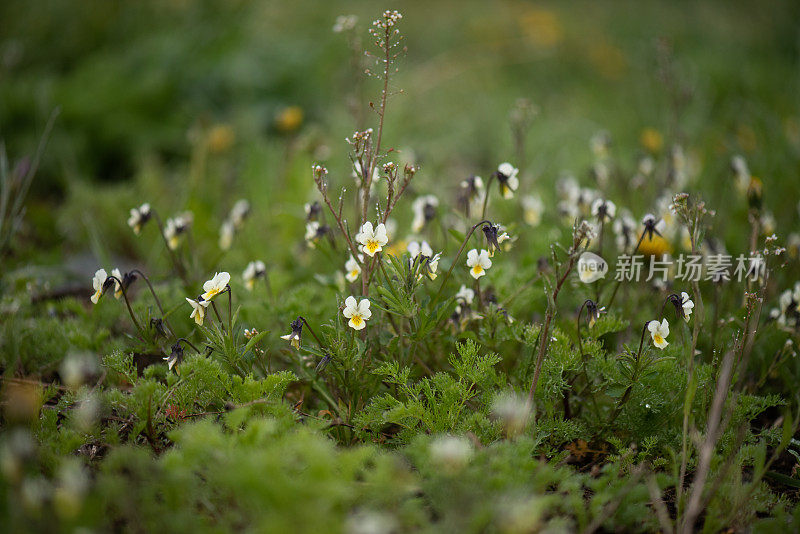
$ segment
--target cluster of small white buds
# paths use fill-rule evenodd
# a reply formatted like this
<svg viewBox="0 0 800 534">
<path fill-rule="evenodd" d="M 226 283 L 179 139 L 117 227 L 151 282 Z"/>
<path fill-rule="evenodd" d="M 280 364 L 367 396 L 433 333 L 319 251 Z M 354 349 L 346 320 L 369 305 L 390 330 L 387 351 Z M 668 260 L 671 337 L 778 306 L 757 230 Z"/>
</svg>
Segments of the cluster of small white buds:
<svg viewBox="0 0 800 534">
<path fill-rule="evenodd" d="M 355 131 L 351 137 L 346 138 L 346 142 L 353 147 L 356 157 L 361 154 L 363 154 L 369 145 L 373 134 L 373 128 L 369 128 L 363 131 Z"/>
<path fill-rule="evenodd" d="M 257 335 L 259 333 L 256 328 L 252 328 L 254 329 L 245 329 L 244 331 L 244 335 L 247 340 L 251 339 Z"/>
<path fill-rule="evenodd" d="M 396 10 L 388 10 L 383 13 L 381 17 L 373 22 L 373 28 L 380 28 L 386 30 L 396 25 L 402 18 L 402 14 Z M 374 32 L 377 30 L 370 30 Z"/>
</svg>

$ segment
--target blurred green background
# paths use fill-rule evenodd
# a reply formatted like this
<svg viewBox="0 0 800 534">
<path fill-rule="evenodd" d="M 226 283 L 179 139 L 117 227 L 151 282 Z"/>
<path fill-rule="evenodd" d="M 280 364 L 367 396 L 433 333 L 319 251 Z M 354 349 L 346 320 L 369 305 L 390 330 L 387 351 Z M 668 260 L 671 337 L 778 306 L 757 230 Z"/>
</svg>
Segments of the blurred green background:
<svg viewBox="0 0 800 534">
<path fill-rule="evenodd" d="M 695 188 L 724 204 L 730 155 L 744 153 L 753 173 L 764 180 L 766 202 L 780 223 L 796 226 L 800 144 L 798 57 L 800 3 L 789 1 L 649 2 L 399 1 L 389 4 L 362 2 L 171 0 L 110 1 L 6 0 L 0 6 L 0 134 L 13 161 L 34 151 L 50 111 L 59 106 L 61 112 L 32 192 L 28 217 L 14 253 L 19 260 L 57 245 L 55 256 L 93 244 L 96 252 L 137 255 L 125 225 L 126 209 L 149 199 L 165 212 L 190 207 L 214 216 L 211 233 L 237 197 L 250 197 L 256 211 L 270 212 L 260 221 L 273 231 L 301 218 L 300 204 L 314 196 L 307 165 L 324 160 L 335 180 L 350 175 L 344 139 L 356 128 L 351 107 L 359 83 L 346 36 L 332 31 L 337 15 L 358 15 L 357 34 L 371 50 L 366 28 L 385 8 L 400 9 L 407 53 L 401 58 L 387 119 L 386 143 L 424 166 L 416 187 L 447 197 L 468 173 L 488 174 L 499 161 L 515 158 L 507 114 L 519 97 L 528 98 L 541 109 L 527 140 L 527 161 L 523 163 L 523 190 L 535 183 L 545 192 L 564 168 L 584 179 L 592 158 L 588 139 L 599 130 L 609 130 L 619 162 L 632 168 L 642 149 L 642 132 L 655 129 L 662 151 L 680 141 L 697 166 Z M 367 78 L 359 112 L 370 126 L 375 118 L 365 103 L 378 95 L 378 81 Z"/>
</svg>

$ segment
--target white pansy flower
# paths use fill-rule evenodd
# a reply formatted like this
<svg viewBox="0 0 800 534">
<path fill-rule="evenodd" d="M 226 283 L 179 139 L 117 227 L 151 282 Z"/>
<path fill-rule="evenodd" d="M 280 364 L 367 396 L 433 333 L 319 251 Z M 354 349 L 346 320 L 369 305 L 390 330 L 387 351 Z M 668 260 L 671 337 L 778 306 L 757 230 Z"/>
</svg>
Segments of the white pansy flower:
<svg viewBox="0 0 800 534">
<path fill-rule="evenodd" d="M 434 218 L 436 214 L 436 209 L 439 205 L 439 201 L 437 197 L 433 195 L 426 195 L 416 198 L 412 205 L 414 216 L 412 224 L 412 230 L 414 233 L 418 233 L 424 228 L 425 224 Z"/>
<path fill-rule="evenodd" d="M 252 291 L 255 285 L 256 280 L 266 275 L 266 267 L 263 261 L 259 260 L 255 260 L 250 262 L 246 267 L 243 273 L 243 279 L 247 290 Z"/>
<path fill-rule="evenodd" d="M 345 264 L 345 270 L 346 272 L 345 277 L 349 282 L 353 282 L 357 280 L 360 275 L 362 270 L 360 265 L 358 261 L 351 255 L 347 262 Z M 358 259 L 363 261 L 363 258 L 360 254 Z"/>
<path fill-rule="evenodd" d="M 407 250 L 410 255 L 410 264 L 413 265 L 415 259 L 420 255 L 420 264 L 431 281 L 437 278 L 438 265 L 441 255 L 440 253 L 435 254 L 430 246 L 426 241 L 419 242 L 413 241 L 407 245 Z M 422 274 L 417 277 L 421 278 Z"/>
<path fill-rule="evenodd" d="M 439 261 L 441 257 L 441 253 L 437 253 L 427 261 L 427 274 L 430 280 L 435 280 L 438 275 L 438 267 Z"/>
<path fill-rule="evenodd" d="M 575 177 L 568 173 L 562 173 L 556 184 L 556 190 L 561 200 L 568 201 L 576 203 L 579 195 L 580 195 L 580 187 Z"/>
<path fill-rule="evenodd" d="M 480 176 L 472 176 L 460 182 L 461 192 L 461 199 L 468 205 L 482 203 L 485 192 L 484 189 L 484 182 Z"/>
<path fill-rule="evenodd" d="M 98 269 L 94 275 L 92 281 L 93 285 L 94 293 L 90 299 L 93 304 L 97 304 L 104 291 L 105 283 L 108 277 L 107 272 L 103 269 Z"/>
<path fill-rule="evenodd" d="M 117 300 L 123 296 L 122 286 L 120 282 L 123 280 L 122 275 L 118 268 L 114 268 L 112 271 L 111 276 L 115 278 L 114 281 L 114 295 Z"/>
<path fill-rule="evenodd" d="M 206 281 L 203 286 L 204 293 L 200 297 L 205 301 L 210 301 L 217 295 L 226 290 L 230 280 L 230 274 L 227 272 L 220 272 L 215 274 L 211 280 Z"/>
<path fill-rule="evenodd" d="M 291 323 L 291 332 L 288 334 L 280 336 L 280 338 L 290 343 L 293 348 L 298 349 L 300 348 L 302 334 L 303 320 L 299 317 Z"/>
<path fill-rule="evenodd" d="M 201 325 L 203 324 L 204 319 L 206 312 L 206 310 L 210 303 L 210 301 L 205 300 L 199 301 L 188 298 L 185 299 L 192 306 L 192 311 L 189 317 L 195 320 L 196 324 Z"/>
<path fill-rule="evenodd" d="M 666 229 L 666 222 L 662 219 L 656 218 L 654 214 L 649 213 L 644 215 L 642 219 L 642 223 L 645 227 L 645 231 L 649 233 L 654 232 L 660 235 L 664 233 Z"/>
<path fill-rule="evenodd" d="M 410 255 L 412 260 L 416 258 L 420 254 L 425 257 L 431 258 L 433 255 L 433 251 L 429 244 L 425 240 L 420 243 L 415 241 L 411 241 L 407 246 L 407 250 Z"/>
<path fill-rule="evenodd" d="M 355 330 L 362 330 L 366 325 L 366 321 L 371 317 L 370 302 L 368 299 L 362 299 L 358 303 L 354 296 L 349 296 L 345 301 L 345 306 L 343 310 L 343 314 L 345 318 L 349 319 L 348 325 Z"/>
<path fill-rule="evenodd" d="M 359 233 L 356 236 L 356 241 L 361 245 L 361 250 L 366 254 L 371 257 L 382 250 L 382 247 L 388 243 L 387 231 L 385 225 L 381 222 L 373 231 L 373 226 L 371 222 L 367 221 L 362 226 Z"/>
<path fill-rule="evenodd" d="M 235 203 L 230 212 L 229 216 L 229 220 L 236 229 L 240 229 L 246 218 L 250 212 L 250 203 L 245 199 L 240 199 Z"/>
<path fill-rule="evenodd" d="M 151 217 L 151 211 L 149 203 L 145 203 L 137 208 L 132 208 L 130 211 L 130 216 L 127 222 L 137 236 L 140 232 L 142 227 Z"/>
<path fill-rule="evenodd" d="M 521 202 L 523 210 L 523 218 L 525 222 L 531 226 L 535 227 L 539 225 L 541 221 L 543 210 L 544 212 L 544 204 L 539 196 L 530 196 L 530 195 L 522 198 Z"/>
<path fill-rule="evenodd" d="M 456 292 L 455 299 L 459 304 L 470 305 L 472 304 L 475 294 L 474 290 L 468 288 L 464 285 L 462 285 L 457 293 Z"/>
<path fill-rule="evenodd" d="M 605 223 L 613 219 L 616 215 L 616 206 L 612 201 L 599 198 L 596 198 L 592 204 L 591 211 L 592 216 L 596 217 L 598 221 Z"/>
<path fill-rule="evenodd" d="M 317 240 L 320 226 L 320 223 L 317 221 L 311 221 L 306 223 L 306 227 L 305 240 L 310 248 L 315 248 L 315 241 Z"/>
<path fill-rule="evenodd" d="M 660 349 L 664 349 L 669 344 L 666 340 L 669 334 L 669 325 L 668 321 L 665 317 L 660 323 L 656 320 L 648 321 L 647 328 L 651 335 L 651 337 L 655 346 Z"/>
<path fill-rule="evenodd" d="M 172 218 L 168 219 L 165 224 L 164 235 L 171 250 L 177 249 L 180 244 L 181 236 L 187 231 L 193 220 L 193 217 L 190 211 Z"/>
<path fill-rule="evenodd" d="M 229 220 L 225 220 L 221 226 L 220 230 L 219 247 L 223 250 L 227 250 L 231 247 L 233 240 L 235 232 L 235 226 L 233 222 Z"/>
<path fill-rule="evenodd" d="M 472 249 L 468 252 L 466 265 L 470 268 L 470 274 L 474 279 L 478 279 L 486 274 L 486 270 L 492 266 L 492 262 L 489 256 L 489 252 L 486 250 L 481 250 L 479 253 L 477 249 Z"/>
<path fill-rule="evenodd" d="M 681 304 L 685 321 L 688 323 L 694 307 L 695 305 L 686 292 L 681 292 Z"/>
<path fill-rule="evenodd" d="M 514 166 L 507 162 L 505 162 L 498 165 L 497 176 L 501 193 L 504 198 L 509 199 L 513 197 L 519 186 L 519 180 L 517 176 L 519 171 Z"/>
</svg>

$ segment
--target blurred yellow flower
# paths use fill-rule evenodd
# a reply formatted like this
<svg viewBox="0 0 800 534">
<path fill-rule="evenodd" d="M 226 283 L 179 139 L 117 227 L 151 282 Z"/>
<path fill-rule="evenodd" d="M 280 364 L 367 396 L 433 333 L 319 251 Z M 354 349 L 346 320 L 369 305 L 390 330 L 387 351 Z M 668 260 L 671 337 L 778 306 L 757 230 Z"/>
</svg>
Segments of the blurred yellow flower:
<svg viewBox="0 0 800 534">
<path fill-rule="evenodd" d="M 533 45 L 543 48 L 551 48 L 560 43 L 563 39 L 563 29 L 557 15 L 551 10 L 539 8 L 530 8 L 523 13 L 519 20 L 519 25 L 525 36 Z"/>
<path fill-rule="evenodd" d="M 663 147 L 663 136 L 657 129 L 650 127 L 645 127 L 640 134 L 640 142 L 644 149 L 653 154 L 660 152 Z"/>
<path fill-rule="evenodd" d="M 229 150 L 232 146 L 235 140 L 235 133 L 231 126 L 224 124 L 220 124 L 212 126 L 207 134 L 206 141 L 209 151 L 213 153 L 223 153 Z"/>
<path fill-rule="evenodd" d="M 302 124 L 304 117 L 304 111 L 298 106 L 289 106 L 279 111 L 275 119 L 275 125 L 278 131 L 285 133 L 290 133 L 296 131 Z"/>
</svg>

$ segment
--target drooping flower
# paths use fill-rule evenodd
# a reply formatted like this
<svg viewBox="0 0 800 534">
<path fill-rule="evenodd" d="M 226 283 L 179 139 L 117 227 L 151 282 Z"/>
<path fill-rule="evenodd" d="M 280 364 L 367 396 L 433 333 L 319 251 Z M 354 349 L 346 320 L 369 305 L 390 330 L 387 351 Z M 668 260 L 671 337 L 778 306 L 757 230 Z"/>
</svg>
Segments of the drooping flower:
<svg viewBox="0 0 800 534">
<path fill-rule="evenodd" d="M 489 257 L 493 257 L 494 253 L 500 248 L 499 246 L 498 237 L 499 225 L 490 224 L 486 224 L 481 227 L 487 241 L 487 245 L 488 253 Z"/>
<path fill-rule="evenodd" d="M 289 342 L 294 349 L 299 349 L 301 341 L 302 334 L 303 320 L 299 317 L 291 323 L 291 333 L 281 336 L 281 338 Z"/>
<path fill-rule="evenodd" d="M 229 250 L 232 244 L 235 232 L 235 226 L 233 222 L 229 220 L 225 220 L 221 226 L 220 231 L 219 245 L 220 249 L 225 250 Z"/>
<path fill-rule="evenodd" d="M 412 231 L 416 233 L 420 232 L 428 222 L 435 218 L 439 201 L 437 197 L 433 195 L 426 195 L 416 198 L 412 205 L 414 216 L 412 223 Z"/>
<path fill-rule="evenodd" d="M 204 300 L 194 300 L 186 297 L 186 301 L 191 305 L 192 309 L 190 316 L 190 318 L 194 319 L 197 324 L 202 326 L 206 312 L 206 310 L 210 303 L 210 301 Z"/>
<path fill-rule="evenodd" d="M 230 212 L 228 219 L 233 225 L 236 230 L 240 229 L 250 212 L 250 204 L 248 200 L 244 199 L 240 199 L 235 203 Z"/>
<path fill-rule="evenodd" d="M 388 243 L 387 231 L 385 225 L 381 222 L 373 231 L 373 226 L 371 222 L 367 221 L 362 226 L 359 233 L 356 236 L 356 241 L 361 245 L 361 251 L 371 257 L 382 250 L 382 247 Z"/>
<path fill-rule="evenodd" d="M 484 183 L 481 177 L 472 175 L 460 183 L 460 189 L 458 198 L 459 202 L 464 209 L 468 217 L 473 206 L 483 202 L 485 193 L 484 188 Z"/>
<path fill-rule="evenodd" d="M 683 313 L 682 315 L 687 323 L 690 321 L 690 317 L 693 311 L 695 305 L 686 292 L 681 292 L 681 305 Z"/>
<path fill-rule="evenodd" d="M 654 320 L 648 322 L 647 327 L 650 333 L 653 342 L 656 347 L 660 349 L 664 349 L 669 344 L 666 340 L 669 334 L 669 325 L 668 321 L 665 317 L 661 322 Z"/>
<path fill-rule="evenodd" d="M 143 227 L 151 217 L 151 211 L 149 203 L 145 203 L 137 208 L 132 208 L 130 211 L 130 216 L 128 220 L 128 224 L 137 236 Z"/>
<path fill-rule="evenodd" d="M 666 228 L 666 222 L 662 219 L 658 219 L 652 214 L 649 213 L 644 215 L 642 222 L 645 234 L 646 234 L 651 241 L 654 233 L 660 237 Z"/>
<path fill-rule="evenodd" d="M 426 273 L 430 280 L 432 281 L 436 279 L 438 275 L 438 264 L 441 257 L 441 253 L 437 253 L 432 257 L 427 259 L 426 264 Z"/>
<path fill-rule="evenodd" d="M 423 257 L 427 257 L 429 258 L 433 256 L 433 251 L 427 241 L 423 241 L 420 243 L 415 241 L 411 241 L 407 246 L 407 250 L 412 260 L 416 259 L 417 256 L 421 254 Z"/>
<path fill-rule="evenodd" d="M 121 282 L 123 281 L 123 277 L 121 273 L 118 268 L 113 268 L 111 275 L 114 279 L 114 295 L 116 299 L 121 298 L 123 294 L 123 290 Z"/>
<path fill-rule="evenodd" d="M 478 249 L 472 249 L 468 252 L 466 265 L 470 268 L 470 274 L 474 279 L 478 279 L 486 274 L 486 270 L 492 266 L 492 262 L 489 256 L 489 252 L 485 249 L 478 252 Z"/>
<path fill-rule="evenodd" d="M 526 223 L 534 227 L 538 226 L 541 222 L 544 204 L 539 196 L 529 196 L 522 197 L 521 202 L 523 210 L 523 218 Z"/>
<path fill-rule="evenodd" d="M 184 350 L 178 341 L 172 346 L 170 355 L 163 358 L 167 363 L 170 372 L 176 364 L 183 360 Z"/>
<path fill-rule="evenodd" d="M 612 201 L 599 198 L 596 198 L 592 204 L 591 213 L 600 223 L 606 223 L 614 219 L 616 212 L 616 206 Z"/>
<path fill-rule="evenodd" d="M 93 304 L 97 304 L 100 298 L 104 292 L 106 287 L 106 282 L 108 278 L 107 272 L 102 268 L 97 270 L 93 277 L 92 281 L 93 285 L 94 293 L 90 299 Z"/>
<path fill-rule="evenodd" d="M 305 204 L 304 209 L 306 216 L 306 222 L 318 220 L 321 215 L 322 211 L 322 207 L 318 201 L 313 202 Z"/>
<path fill-rule="evenodd" d="M 349 296 L 345 301 L 345 306 L 343 310 L 343 314 L 345 318 L 349 319 L 348 325 L 355 330 L 360 330 L 365 328 L 367 320 L 371 317 L 370 302 L 368 299 L 361 299 L 359 303 L 354 296 Z"/>
<path fill-rule="evenodd" d="M 464 285 L 462 285 L 457 293 L 456 292 L 455 298 L 457 303 L 465 305 L 471 305 L 473 301 L 475 294 L 474 290 L 468 288 Z"/>
<path fill-rule="evenodd" d="M 204 293 L 201 295 L 202 301 L 210 301 L 217 295 L 223 292 L 227 288 L 230 281 L 230 274 L 227 272 L 217 272 L 211 280 L 206 281 L 203 286 Z"/>
<path fill-rule="evenodd" d="M 419 264 L 420 268 L 431 280 L 435 280 L 437 276 L 438 264 L 441 254 L 435 254 L 427 241 L 418 242 L 413 241 L 408 244 L 407 249 L 410 256 L 410 264 L 412 268 L 415 261 L 419 256 Z M 419 274 L 418 279 L 422 277 L 423 274 Z"/>
<path fill-rule="evenodd" d="M 255 285 L 257 279 L 266 276 L 266 267 L 263 261 L 259 260 L 249 262 L 245 269 L 242 276 L 247 290 L 252 291 Z"/>
<path fill-rule="evenodd" d="M 504 162 L 499 165 L 496 174 L 499 184 L 500 192 L 505 199 L 509 199 L 513 198 L 514 194 L 517 190 L 519 186 L 519 180 L 517 176 L 519 171 L 508 162 Z"/>
<path fill-rule="evenodd" d="M 363 256 L 359 255 L 359 260 L 359 261 L 355 261 L 357 260 L 351 255 L 347 262 L 345 264 L 345 269 L 346 273 L 345 277 L 347 281 L 352 282 L 356 281 L 361 274 L 362 270 L 359 262 L 360 261 L 363 261 Z"/>
<path fill-rule="evenodd" d="M 605 312 L 605 307 L 598 307 L 596 303 L 591 300 L 587 300 L 586 305 L 588 317 L 588 325 L 590 329 L 595 325 L 597 320 L 599 320 L 601 314 Z"/>
<path fill-rule="evenodd" d="M 185 212 L 185 213 L 169 219 L 166 222 L 164 231 L 164 235 L 167 241 L 169 248 L 173 250 L 177 249 L 180 244 L 182 235 L 188 230 L 192 223 L 193 217 L 190 212 Z"/>
<path fill-rule="evenodd" d="M 316 248 L 317 243 L 325 236 L 329 234 L 331 230 L 330 226 L 326 224 L 322 224 L 317 221 L 311 221 L 306 224 L 305 240 L 309 248 Z"/>
</svg>

